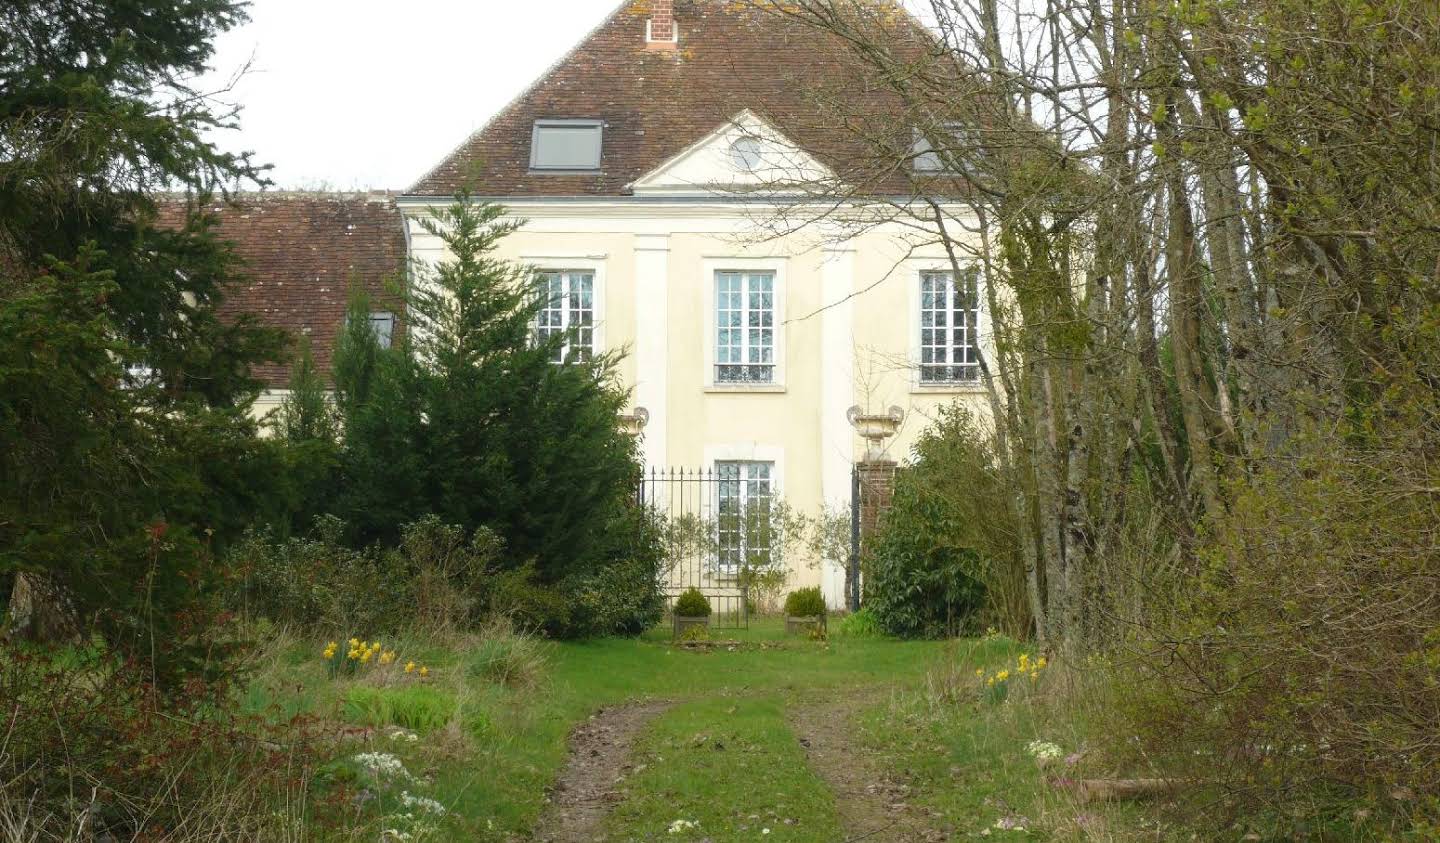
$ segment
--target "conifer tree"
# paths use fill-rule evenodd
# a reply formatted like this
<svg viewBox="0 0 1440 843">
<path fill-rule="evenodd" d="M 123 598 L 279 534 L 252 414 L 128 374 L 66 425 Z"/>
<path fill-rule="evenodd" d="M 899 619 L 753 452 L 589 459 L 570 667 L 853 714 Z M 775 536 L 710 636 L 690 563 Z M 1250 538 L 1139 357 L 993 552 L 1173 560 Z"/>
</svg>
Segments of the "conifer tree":
<svg viewBox="0 0 1440 843">
<path fill-rule="evenodd" d="M 241 268 L 195 200 L 177 222 L 157 227 L 160 192 L 183 188 L 198 199 L 212 191 L 262 183 L 261 172 L 246 157 L 220 152 L 204 135 L 231 119 L 186 85 L 210 60 L 214 37 L 243 21 L 242 4 L 231 0 L 17 0 L 0 5 L 0 326 L 0 583 L 9 577 L 24 600 L 12 613 L 30 635 L 102 633 L 120 651 L 146 658 L 159 680 L 203 667 L 206 614 L 200 610 L 216 552 L 254 520 L 274 517 L 286 498 L 277 488 L 284 473 L 279 446 L 261 441 L 248 410 L 261 385 L 251 374 L 251 364 L 281 356 L 284 334 L 218 318 L 215 306 Z"/>
<path fill-rule="evenodd" d="M 445 243 L 450 259 L 434 267 L 417 267 L 406 297 L 408 322 L 403 339 L 391 350 L 379 349 L 363 320 L 367 305 L 357 299 L 336 354 L 336 383 L 344 430 L 342 516 L 356 528 L 359 542 L 392 539 L 404 521 L 427 513 L 466 528 L 490 527 L 506 540 L 508 565 L 533 567 L 538 586 L 563 590 L 624 557 L 639 534 L 631 504 L 637 471 L 635 443 L 616 424 L 628 396 L 616 383 L 616 354 L 598 352 L 589 359 L 556 363 L 567 336 L 536 337 L 534 325 L 545 304 L 532 269 L 496 257 L 497 244 L 518 225 L 504 219 L 504 208 L 461 198 L 424 225 Z"/>
</svg>

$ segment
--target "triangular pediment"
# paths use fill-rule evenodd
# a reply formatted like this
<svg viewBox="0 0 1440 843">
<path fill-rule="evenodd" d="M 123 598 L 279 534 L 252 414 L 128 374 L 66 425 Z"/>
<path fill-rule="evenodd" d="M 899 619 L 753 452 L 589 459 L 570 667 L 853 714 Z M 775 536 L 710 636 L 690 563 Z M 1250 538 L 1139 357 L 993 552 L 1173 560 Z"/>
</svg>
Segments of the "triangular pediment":
<svg viewBox="0 0 1440 843">
<path fill-rule="evenodd" d="M 762 118 L 748 110 L 744 110 L 630 185 L 635 195 L 687 195 L 800 194 L 815 190 L 833 181 L 833 172 Z"/>
</svg>

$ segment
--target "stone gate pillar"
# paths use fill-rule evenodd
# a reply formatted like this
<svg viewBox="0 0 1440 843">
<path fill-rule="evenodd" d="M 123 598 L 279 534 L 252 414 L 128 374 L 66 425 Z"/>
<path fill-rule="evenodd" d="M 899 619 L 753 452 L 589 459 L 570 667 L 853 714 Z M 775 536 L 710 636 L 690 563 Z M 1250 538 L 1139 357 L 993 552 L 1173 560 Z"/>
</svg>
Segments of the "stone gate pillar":
<svg viewBox="0 0 1440 843">
<path fill-rule="evenodd" d="M 846 579 L 847 606 L 852 612 L 860 608 L 861 586 L 860 577 L 861 565 L 873 538 L 893 500 L 897 463 L 889 458 L 884 451 L 884 442 L 896 432 L 904 416 L 903 410 L 893 406 L 887 414 L 866 414 L 858 407 L 852 407 L 848 415 L 852 425 L 867 443 L 867 454 L 855 467 L 855 480 L 852 490 L 852 551 Z"/>
<path fill-rule="evenodd" d="M 860 492 L 860 534 L 862 550 L 878 529 L 882 517 L 892 504 L 897 463 L 891 460 L 867 460 L 857 464 Z"/>
</svg>

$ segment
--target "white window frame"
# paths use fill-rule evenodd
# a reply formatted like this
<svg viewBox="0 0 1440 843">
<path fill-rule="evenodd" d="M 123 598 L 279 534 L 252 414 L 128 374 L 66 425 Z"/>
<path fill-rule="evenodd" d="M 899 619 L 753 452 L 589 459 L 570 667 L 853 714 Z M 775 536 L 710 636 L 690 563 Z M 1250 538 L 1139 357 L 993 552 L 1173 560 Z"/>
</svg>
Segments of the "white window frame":
<svg viewBox="0 0 1440 843">
<path fill-rule="evenodd" d="M 607 255 L 554 253 L 550 254 L 527 254 L 520 257 L 521 261 L 528 265 L 537 278 L 543 273 L 589 273 L 592 277 L 592 318 L 593 324 L 591 350 L 592 357 L 601 354 L 606 350 L 605 327 L 606 295 L 607 291 L 606 276 Z"/>
<path fill-rule="evenodd" d="M 962 272 L 968 270 L 976 272 L 976 327 L 971 341 L 977 352 L 977 377 L 972 380 L 942 381 L 922 381 L 922 279 L 925 273 L 953 273 L 955 268 L 948 258 L 913 258 L 905 261 L 904 274 L 908 291 L 908 306 L 910 326 L 910 341 L 909 368 L 912 393 L 963 393 L 978 392 L 984 389 L 983 375 L 979 374 L 979 358 L 989 359 L 988 324 L 989 315 L 986 303 L 983 269 L 973 263 L 962 262 L 958 265 Z"/>
<path fill-rule="evenodd" d="M 786 382 L 786 306 L 788 285 L 786 277 L 787 259 L 782 257 L 751 258 L 729 257 L 719 257 L 702 260 L 704 291 L 703 322 L 701 328 L 704 338 L 704 370 L 702 382 L 706 391 L 721 392 L 784 392 Z M 716 305 L 718 275 L 727 272 L 736 272 L 744 274 L 767 273 L 772 276 L 773 318 L 773 373 L 771 381 L 756 383 L 718 381 L 716 367 L 718 331 Z"/>
<path fill-rule="evenodd" d="M 717 519 L 719 502 L 718 467 L 722 463 L 767 463 L 771 466 L 770 475 L 770 497 L 773 502 L 784 500 L 786 459 L 784 447 L 778 445 L 750 442 L 748 443 L 718 444 L 706 445 L 703 451 L 704 465 L 714 472 L 717 479 L 714 506 Z M 715 561 L 715 570 L 720 577 L 733 576 L 734 571 L 726 572 L 726 566 L 721 566 L 717 557 Z M 781 558 L 780 563 L 789 567 L 789 561 Z"/>
<path fill-rule="evenodd" d="M 713 464 L 716 494 L 715 506 L 717 529 L 716 543 L 717 555 L 714 564 L 718 575 L 723 578 L 735 578 L 742 570 L 742 559 L 752 553 L 752 546 L 745 531 L 747 525 L 743 522 L 737 525 L 735 531 L 740 556 L 734 561 L 725 561 L 725 550 L 731 549 L 721 537 L 725 534 L 722 516 L 726 485 L 734 482 L 741 515 L 760 502 L 772 507 L 777 501 L 775 482 L 775 466 L 773 462 L 760 460 L 722 460 Z M 764 544 L 758 548 L 768 556 L 767 566 L 781 560 L 776 559 L 773 537 L 767 535 Z M 729 467 L 734 467 L 738 475 L 732 480 L 724 477 L 723 472 Z M 757 493 L 756 488 L 763 483 L 764 493 Z"/>
<path fill-rule="evenodd" d="M 603 168 L 604 154 L 604 121 L 597 119 L 541 118 L 535 120 L 532 126 L 532 135 L 529 160 L 529 169 L 534 172 L 557 174 L 598 172 Z M 584 129 L 594 129 L 598 136 L 597 153 L 594 167 L 566 165 L 568 166 L 547 165 L 540 163 L 538 158 L 540 135 L 544 129 L 552 129 L 573 131 Z"/>
<path fill-rule="evenodd" d="M 368 313 L 369 325 L 380 348 L 387 350 L 393 348 L 397 323 L 396 315 L 392 311 L 384 310 L 375 310 Z M 382 334 L 379 323 L 388 323 L 388 330 Z"/>
</svg>

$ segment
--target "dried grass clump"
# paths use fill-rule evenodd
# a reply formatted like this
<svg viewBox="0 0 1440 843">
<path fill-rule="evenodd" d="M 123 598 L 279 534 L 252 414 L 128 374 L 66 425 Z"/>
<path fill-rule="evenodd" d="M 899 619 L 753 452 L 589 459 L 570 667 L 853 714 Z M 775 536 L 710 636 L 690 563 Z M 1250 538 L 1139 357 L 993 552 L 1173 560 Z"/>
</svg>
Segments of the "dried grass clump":
<svg viewBox="0 0 1440 843">
<path fill-rule="evenodd" d="M 267 724 L 238 717 L 228 709 L 224 689 L 196 685 L 162 694 L 146 682 L 147 672 L 92 649 L 55 650 L 0 644 L 0 747 L 0 839 L 3 843 L 104 840 L 232 841 L 301 839 L 307 806 L 313 753 L 306 723 Z"/>
</svg>

